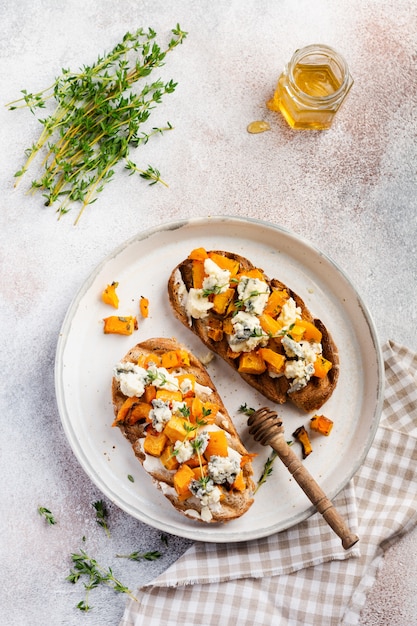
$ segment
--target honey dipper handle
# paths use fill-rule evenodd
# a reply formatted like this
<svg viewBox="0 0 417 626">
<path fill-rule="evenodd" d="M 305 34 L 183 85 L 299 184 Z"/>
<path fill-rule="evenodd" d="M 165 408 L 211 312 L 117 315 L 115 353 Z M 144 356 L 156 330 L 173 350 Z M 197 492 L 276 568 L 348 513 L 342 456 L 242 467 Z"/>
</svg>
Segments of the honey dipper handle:
<svg viewBox="0 0 417 626">
<path fill-rule="evenodd" d="M 270 439 L 269 444 L 276 452 L 307 496 L 316 507 L 318 511 L 333 530 L 341 539 L 343 548 L 348 549 L 359 541 L 359 537 L 350 531 L 342 517 L 331 502 L 286 441 L 284 434 L 280 432 Z"/>
</svg>

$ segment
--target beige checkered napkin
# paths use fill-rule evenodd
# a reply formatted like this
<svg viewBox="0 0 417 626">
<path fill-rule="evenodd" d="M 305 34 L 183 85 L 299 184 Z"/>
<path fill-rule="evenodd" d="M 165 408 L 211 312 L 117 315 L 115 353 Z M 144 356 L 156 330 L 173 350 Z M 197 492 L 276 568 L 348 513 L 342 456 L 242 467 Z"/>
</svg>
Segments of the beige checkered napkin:
<svg viewBox="0 0 417 626">
<path fill-rule="evenodd" d="M 318 513 L 293 528 L 263 539 L 233 544 L 196 543 L 156 580 L 139 590 L 140 603 L 129 601 L 119 626 L 204 626 L 233 625 L 246 626 L 278 624 L 282 626 L 330 626 L 341 624 L 348 626 L 358 623 L 367 592 L 372 585 L 385 549 L 417 523 L 417 482 L 415 478 L 417 463 L 417 354 L 390 341 L 384 348 L 386 379 L 385 399 L 381 423 L 372 446 L 363 465 L 352 480 L 334 501 L 350 527 L 361 537 L 360 543 L 346 553 L 341 547 L 340 542 Z"/>
</svg>

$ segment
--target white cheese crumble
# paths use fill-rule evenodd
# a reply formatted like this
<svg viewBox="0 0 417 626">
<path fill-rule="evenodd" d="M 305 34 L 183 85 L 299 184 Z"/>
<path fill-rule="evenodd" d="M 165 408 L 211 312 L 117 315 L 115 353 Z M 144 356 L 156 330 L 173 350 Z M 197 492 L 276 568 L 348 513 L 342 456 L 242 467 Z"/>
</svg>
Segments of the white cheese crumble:
<svg viewBox="0 0 417 626">
<path fill-rule="evenodd" d="M 301 319 L 301 308 L 296 306 L 296 301 L 291 297 L 283 304 L 280 315 L 278 316 L 277 320 L 282 323 L 284 329 L 286 329 L 290 326 L 295 323 L 297 319 Z"/>
<path fill-rule="evenodd" d="M 208 258 L 204 262 L 204 268 L 206 276 L 204 277 L 203 284 L 203 289 L 215 293 L 222 293 L 229 288 L 230 280 L 230 271 L 220 268 L 212 259 Z"/>
<path fill-rule="evenodd" d="M 175 456 L 179 464 L 181 464 L 189 460 L 194 454 L 194 450 L 191 444 L 188 440 L 181 441 L 177 440 L 174 445 Z"/>
<path fill-rule="evenodd" d="M 131 362 L 120 362 L 115 367 L 113 371 L 114 376 L 119 383 L 121 392 L 126 396 L 131 397 L 135 396 L 139 397 L 144 393 L 146 384 L 149 382 L 147 370 Z"/>
<path fill-rule="evenodd" d="M 253 278 L 245 276 L 242 276 L 238 283 L 237 290 L 239 300 L 243 302 L 246 311 L 255 315 L 261 315 L 266 305 L 270 292 L 269 286 L 263 281 L 257 278 Z"/>
<path fill-rule="evenodd" d="M 243 311 L 239 311 L 232 319 L 234 333 L 228 337 L 228 342 L 230 347 L 233 352 L 251 351 L 260 345 L 265 345 L 268 341 L 268 337 L 263 331 L 258 317 L 247 312 Z"/>
<path fill-rule="evenodd" d="M 213 307 L 213 303 L 208 300 L 204 293 L 202 289 L 190 288 L 186 299 L 185 306 L 186 313 L 188 318 L 201 319 L 207 316 L 209 310 Z"/>
<path fill-rule="evenodd" d="M 208 465 L 208 472 L 210 477 L 214 483 L 221 484 L 226 482 L 232 484 L 240 470 L 240 455 L 233 450 L 229 449 L 229 453 L 227 457 L 224 457 L 216 455 L 211 456 Z"/>
<path fill-rule="evenodd" d="M 153 399 L 152 402 L 152 408 L 149 413 L 149 417 L 152 421 L 152 425 L 156 431 L 161 432 L 166 424 L 172 417 L 172 413 L 168 403 L 163 401 L 159 399 Z"/>
</svg>

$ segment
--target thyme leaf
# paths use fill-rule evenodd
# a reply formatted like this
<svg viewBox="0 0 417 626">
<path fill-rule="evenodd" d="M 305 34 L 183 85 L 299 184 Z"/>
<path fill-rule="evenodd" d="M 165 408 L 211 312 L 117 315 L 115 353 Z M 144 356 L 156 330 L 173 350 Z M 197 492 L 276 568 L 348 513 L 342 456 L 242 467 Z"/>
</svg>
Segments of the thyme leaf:
<svg viewBox="0 0 417 626">
<path fill-rule="evenodd" d="M 143 553 L 136 551 L 129 554 L 123 555 L 125 554 L 116 554 L 116 558 L 125 558 L 134 561 L 139 561 L 143 559 L 149 561 L 153 561 L 161 557 L 163 555 L 158 551 L 149 551 Z"/>
<path fill-rule="evenodd" d="M 96 520 L 99 526 L 101 526 L 105 531 L 108 537 L 110 537 L 110 532 L 107 521 L 108 515 L 108 511 L 106 505 L 102 499 L 93 503 L 93 506 L 96 511 Z"/>
<path fill-rule="evenodd" d="M 44 507 L 40 506 L 37 508 L 39 514 L 45 518 L 46 522 L 50 525 L 54 525 L 57 523 L 53 515 L 50 510 Z"/>
</svg>

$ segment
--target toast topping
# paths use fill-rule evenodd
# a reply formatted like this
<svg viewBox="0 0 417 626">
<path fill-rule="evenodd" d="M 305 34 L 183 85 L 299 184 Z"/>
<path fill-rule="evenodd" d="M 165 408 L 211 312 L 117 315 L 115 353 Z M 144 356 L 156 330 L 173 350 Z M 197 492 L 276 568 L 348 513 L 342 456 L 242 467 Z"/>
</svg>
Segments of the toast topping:
<svg viewBox="0 0 417 626">
<path fill-rule="evenodd" d="M 162 488 L 165 494 L 170 494 L 180 502 L 199 503 L 198 510 L 191 515 L 207 522 L 221 511 L 223 499 L 229 494 L 253 489 L 247 464 L 251 461 L 243 447 L 241 453 L 233 447 L 234 435 L 227 422 L 225 410 L 211 400 L 211 396 L 217 396 L 212 388 L 197 381 L 195 375 L 187 370 L 191 357 L 185 349 L 168 351 L 160 355 L 156 353 L 140 357 L 137 363 L 124 360 L 115 366 L 113 373 L 124 399 L 118 411 L 113 425 L 125 428 L 138 427 L 138 445 L 144 458 L 143 465 L 152 475 L 171 477 Z"/>
<path fill-rule="evenodd" d="M 207 336 L 215 343 L 225 341 L 228 348 L 228 357 L 236 363 L 238 371 L 243 374 L 260 375 L 266 372 L 270 377 L 287 379 L 287 394 L 304 389 L 312 377 L 324 378 L 332 367 L 332 363 L 323 357 L 322 334 L 312 321 L 303 318 L 303 311 L 287 288 L 276 287 L 259 268 L 243 268 L 235 258 L 200 248 L 191 252 L 187 260 L 192 265 L 188 281 L 178 268 L 175 273 L 175 286 L 188 319 L 189 326 L 193 326 L 193 319 L 207 323 Z"/>
</svg>

